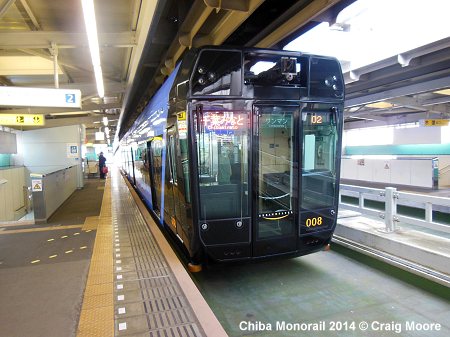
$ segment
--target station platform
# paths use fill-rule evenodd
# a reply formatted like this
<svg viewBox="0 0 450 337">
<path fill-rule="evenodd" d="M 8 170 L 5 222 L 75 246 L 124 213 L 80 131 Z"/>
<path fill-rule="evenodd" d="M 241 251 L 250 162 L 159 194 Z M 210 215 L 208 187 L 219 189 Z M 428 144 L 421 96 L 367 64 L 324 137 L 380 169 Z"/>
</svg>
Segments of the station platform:
<svg viewBox="0 0 450 337">
<path fill-rule="evenodd" d="M 450 311 L 450 297 L 447 286 L 429 281 L 423 286 L 422 278 L 416 278 L 408 273 L 396 275 L 397 271 L 346 248 L 344 243 L 332 244 L 332 250 L 288 260 L 277 260 L 248 264 L 216 265 L 190 276 L 141 202 L 117 170 L 113 170 L 107 180 L 88 179 L 83 190 L 77 191 L 50 219 L 48 225 L 17 224 L 0 227 L 0 296 L 3 304 L 0 308 L 0 335 L 9 337 L 36 336 L 96 336 L 248 336 L 317 336 L 317 331 L 289 331 L 290 324 L 307 323 L 324 327 L 318 334 L 333 337 L 330 322 L 379 322 L 389 324 L 390 331 L 372 331 L 368 335 L 398 336 L 399 332 L 406 336 L 448 336 L 450 328 L 447 318 Z M 353 230 L 363 236 L 365 232 L 356 228 L 369 219 L 353 215 L 340 219 L 340 230 Z M 422 325 L 433 324 L 440 327 L 425 331 L 405 331 L 406 325 L 413 321 Z M 362 331 L 341 331 L 342 336 L 359 336 Z M 278 331 L 261 329 L 270 325 L 274 330 L 278 323 L 283 328 Z M 251 326 L 256 321 L 264 325 Z"/>
<path fill-rule="evenodd" d="M 97 179 L 88 181 L 92 189 L 103 192 L 99 216 L 85 216 L 83 224 L 68 225 L 63 222 L 77 222 L 76 207 L 89 200 L 80 201 L 68 200 L 61 208 L 75 208 L 71 218 L 65 211 L 65 220 L 58 219 L 58 214 L 52 217 L 48 227 L 31 225 L 5 226 L 1 232 L 2 246 L 0 271 L 1 293 L 6 299 L 0 313 L 1 335 L 12 337 L 17 336 L 198 336 L 226 336 L 225 332 L 153 220 L 143 206 L 139 209 L 139 200 L 129 189 L 119 172 L 115 171 L 106 181 Z M 22 247 L 15 251 L 7 242 Z M 58 240 L 58 247 L 47 247 Z M 18 317 L 21 308 L 26 308 L 24 314 Z M 19 322 L 25 317 L 28 321 L 24 324 Z M 41 294 L 34 294 L 37 288 Z M 36 287 L 35 282 L 43 283 Z"/>
<path fill-rule="evenodd" d="M 378 220 L 353 211 L 339 210 L 339 216 L 338 221 L 333 238 L 333 242 L 361 252 L 367 255 L 372 256 L 383 261 L 441 284 L 450 288 L 450 248 L 448 237 L 444 234 L 440 236 L 431 234 L 401 226 L 395 232 L 386 232 L 384 223 Z"/>
</svg>

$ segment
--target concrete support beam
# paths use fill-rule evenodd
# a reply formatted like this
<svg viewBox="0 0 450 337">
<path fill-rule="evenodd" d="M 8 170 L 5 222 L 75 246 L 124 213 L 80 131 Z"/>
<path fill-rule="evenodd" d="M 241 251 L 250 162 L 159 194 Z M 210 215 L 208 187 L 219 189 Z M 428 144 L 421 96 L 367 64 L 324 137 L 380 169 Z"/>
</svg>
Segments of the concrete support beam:
<svg viewBox="0 0 450 337">
<path fill-rule="evenodd" d="M 60 49 L 65 48 L 69 48 L 88 47 L 87 37 L 85 33 L 72 33 L 55 31 L 51 32 L 47 31 L 34 31 L 30 32 L 3 32 L 0 35 L 0 44 L 3 49 L 44 49 L 51 48 L 51 43 L 53 42 L 57 44 Z M 136 44 L 134 32 L 122 32 L 118 33 L 99 33 L 99 41 L 100 47 L 110 47 L 123 48 L 134 47 Z"/>
</svg>

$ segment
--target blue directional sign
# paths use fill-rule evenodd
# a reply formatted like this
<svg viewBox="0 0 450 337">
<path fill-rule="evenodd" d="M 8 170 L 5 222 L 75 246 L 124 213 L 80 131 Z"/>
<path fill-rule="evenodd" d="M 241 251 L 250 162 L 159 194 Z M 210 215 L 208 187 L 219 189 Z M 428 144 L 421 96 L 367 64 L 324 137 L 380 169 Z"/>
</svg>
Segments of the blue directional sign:
<svg viewBox="0 0 450 337">
<path fill-rule="evenodd" d="M 16 106 L 39 107 L 52 107 L 75 108 L 81 108 L 81 91 L 72 89 L 56 89 L 38 88 L 16 87 L 0 86 L 0 106 Z"/>
</svg>

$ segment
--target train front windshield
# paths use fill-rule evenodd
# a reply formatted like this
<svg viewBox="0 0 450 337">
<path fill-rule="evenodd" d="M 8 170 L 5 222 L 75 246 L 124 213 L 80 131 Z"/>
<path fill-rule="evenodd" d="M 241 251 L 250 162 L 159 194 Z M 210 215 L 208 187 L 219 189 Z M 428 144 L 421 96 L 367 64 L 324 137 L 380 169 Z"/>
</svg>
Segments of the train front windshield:
<svg viewBox="0 0 450 337">
<path fill-rule="evenodd" d="M 338 151 L 338 126 L 336 113 L 325 104 L 310 104 L 303 110 L 301 115 L 302 119 L 301 125 L 302 133 L 301 185 L 300 208 L 300 234 L 307 234 L 316 231 L 330 229 L 334 223 L 336 212 L 338 185 L 337 164 L 339 161 L 340 151 Z M 315 105 L 315 110 L 311 109 Z M 329 109 L 321 109 L 326 107 Z"/>
</svg>

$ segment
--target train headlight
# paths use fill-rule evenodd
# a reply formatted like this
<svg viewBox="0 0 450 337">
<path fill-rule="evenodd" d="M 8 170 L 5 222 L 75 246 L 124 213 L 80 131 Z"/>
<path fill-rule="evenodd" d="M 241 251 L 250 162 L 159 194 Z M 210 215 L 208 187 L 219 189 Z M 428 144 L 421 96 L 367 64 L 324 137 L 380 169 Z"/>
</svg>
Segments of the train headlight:
<svg viewBox="0 0 450 337">
<path fill-rule="evenodd" d="M 337 90 L 337 86 L 336 85 L 337 81 L 337 77 L 333 75 L 334 76 L 328 76 L 325 80 L 324 82 L 327 87 L 333 87 L 334 90 Z"/>
<path fill-rule="evenodd" d="M 209 225 L 207 223 L 203 223 L 202 225 L 201 223 L 201 229 L 205 231 L 207 231 L 209 229 Z"/>
<path fill-rule="evenodd" d="M 343 93 L 341 87 L 340 89 L 341 85 L 338 83 L 338 79 L 337 76 L 333 75 L 329 75 L 331 76 L 326 77 L 324 81 L 324 84 L 328 87 L 329 87 L 334 90 L 334 95 L 337 97 L 341 97 Z"/>
<path fill-rule="evenodd" d="M 201 85 L 205 85 L 206 83 L 206 81 L 204 77 L 203 76 L 198 78 L 198 83 Z"/>
<path fill-rule="evenodd" d="M 213 82 L 213 80 L 214 82 L 216 78 L 216 74 L 213 72 L 208 72 L 207 76 L 209 81 Z"/>
</svg>

